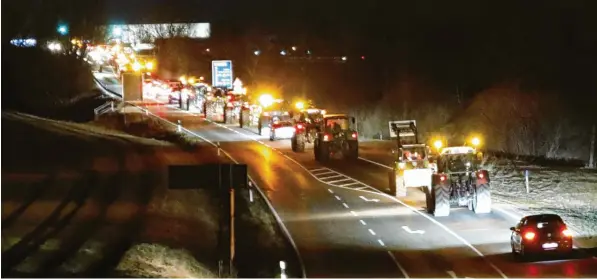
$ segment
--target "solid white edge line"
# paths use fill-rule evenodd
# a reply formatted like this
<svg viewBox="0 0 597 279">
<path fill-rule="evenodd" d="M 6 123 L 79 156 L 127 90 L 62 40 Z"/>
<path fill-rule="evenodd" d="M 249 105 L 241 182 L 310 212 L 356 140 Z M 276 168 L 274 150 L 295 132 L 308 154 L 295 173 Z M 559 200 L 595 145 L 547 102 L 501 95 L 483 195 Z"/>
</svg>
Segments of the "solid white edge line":
<svg viewBox="0 0 597 279">
<path fill-rule="evenodd" d="M 389 195 L 359 180 L 352 178 L 355 181 L 360 183 L 366 187 L 371 189 L 370 191 L 348 188 L 342 188 L 344 189 L 354 190 L 364 192 L 371 193 L 390 198 L 392 200 L 406 207 L 412 211 L 427 219 L 433 223 L 437 225 L 460 241 L 466 246 L 468 247 L 480 257 L 491 267 L 503 278 L 508 278 L 495 264 L 487 259 L 484 254 L 479 251 L 476 247 L 446 226 L 434 219 L 419 211 L 413 207 L 401 201 L 395 197 Z M 308 173 L 317 180 L 327 185 L 336 187 L 341 188 L 335 185 L 327 183 L 321 180 L 312 173 L 305 167 L 303 166 L 297 161 L 285 154 L 281 156 L 283 156 L 293 162 Z M 391 168 L 382 164 L 366 159 L 358 157 L 360 159 L 388 169 L 392 169 Z M 243 133 L 240 134 L 251 139 L 253 139 L 247 135 Z M 220 124 L 207 120 L 211 123 L 221 126 Z M 336 172 L 342 174 L 336 171 L 330 169 L 330 171 Z M 273 149 L 275 148 L 268 146 Z"/>
<path fill-rule="evenodd" d="M 296 244 L 290 233 L 277 212 L 265 194 L 262 190 L 250 175 L 248 175 L 249 180 L 257 187 L 255 187 L 272 212 L 275 218 L 283 232 L 289 241 L 295 252 L 298 259 L 302 274 L 302 278 L 307 278 L 306 268 L 305 270 L 304 262 Z M 183 131 L 191 134 L 203 140 L 208 143 L 217 148 L 218 146 L 214 143 L 203 137 L 183 127 Z M 240 163 L 229 154 L 224 150 L 220 148 L 221 151 L 231 160 L 238 165 Z M 177 126 L 177 125 L 148 111 L 148 113 L 164 121 L 173 125 Z M 114 92 L 112 92 L 106 88 L 104 88 L 100 82 L 96 80 L 94 75 L 94 79 L 100 86 L 105 91 L 114 94 Z"/>
<path fill-rule="evenodd" d="M 404 267 L 400 264 L 391 251 L 387 251 L 390 257 L 400 270 L 404 275 L 404 278 L 410 278 Z"/>
<path fill-rule="evenodd" d="M 317 177 L 310 171 L 304 166 L 297 161 L 287 155 L 282 154 L 282 156 L 291 161 L 301 168 L 309 174 L 315 179 L 323 184 L 339 188 L 341 188 L 335 185 L 327 183 L 323 181 Z M 354 190 L 362 192 L 377 194 L 380 193 L 386 195 L 382 192 L 381 192 L 375 188 L 368 185 L 355 179 L 352 179 L 358 182 L 369 188 L 371 188 L 375 191 L 359 190 L 361 189 L 342 188 L 344 189 Z M 403 274 L 405 278 L 410 278 L 406 272 L 406 271 L 393 255 L 388 251 L 389 255 L 392 259 L 396 265 Z M 265 146 L 272 149 L 277 149 L 255 139 L 244 133 L 238 133 L 254 141 L 262 143 Z M 208 122 L 216 125 L 222 127 L 227 127 L 225 126 L 207 119 L 204 120 Z M 300 258 L 300 254 L 298 254 L 301 262 L 301 266 L 304 270 L 304 266 L 302 263 L 302 258 Z M 379 239 L 378 241 L 384 246 L 386 245 Z M 363 225 L 367 224 L 362 220 L 360 220 Z M 228 153 L 222 150 L 226 155 L 230 157 Z M 303 272 L 304 275 L 306 279 L 306 272 Z M 341 174 L 341 173 L 328 169 L 329 170 Z M 409 207 L 411 210 L 415 210 L 413 208 Z M 298 253 L 298 249 L 295 251 Z M 199 135 L 192 133 L 197 136 Z M 294 241 L 291 239 L 292 243 Z"/>
</svg>

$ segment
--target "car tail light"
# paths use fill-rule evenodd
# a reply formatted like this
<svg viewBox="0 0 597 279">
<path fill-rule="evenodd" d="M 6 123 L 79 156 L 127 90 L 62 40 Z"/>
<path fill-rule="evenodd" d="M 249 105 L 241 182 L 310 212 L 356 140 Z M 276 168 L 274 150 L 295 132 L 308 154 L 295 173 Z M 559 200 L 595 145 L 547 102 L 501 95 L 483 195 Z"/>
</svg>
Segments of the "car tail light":
<svg viewBox="0 0 597 279">
<path fill-rule="evenodd" d="M 484 174 L 481 172 L 479 173 L 478 174 L 478 178 L 483 179 L 484 178 Z"/>
<path fill-rule="evenodd" d="M 332 137 L 330 136 L 326 134 L 325 134 L 323 138 L 324 141 L 327 141 Z"/>
<path fill-rule="evenodd" d="M 357 138 L 357 133 L 355 132 L 352 133 L 352 138 L 355 139 Z"/>
<path fill-rule="evenodd" d="M 232 96 L 230 95 L 227 96 L 227 97 L 230 102 L 232 100 Z"/>
<path fill-rule="evenodd" d="M 563 231 L 562 229 L 562 235 L 566 237 L 572 237 L 572 232 L 569 230 L 568 229 L 564 229 Z"/>
<path fill-rule="evenodd" d="M 533 232 L 527 232 L 524 234 L 524 238 L 527 240 L 533 240 L 535 238 L 536 234 Z"/>
<path fill-rule="evenodd" d="M 297 129 L 303 129 L 303 125 L 302 124 L 298 124 L 297 127 Z"/>
<path fill-rule="evenodd" d="M 442 182 L 446 180 L 446 176 L 442 175 L 440 177 L 440 181 L 442 181 Z"/>
</svg>

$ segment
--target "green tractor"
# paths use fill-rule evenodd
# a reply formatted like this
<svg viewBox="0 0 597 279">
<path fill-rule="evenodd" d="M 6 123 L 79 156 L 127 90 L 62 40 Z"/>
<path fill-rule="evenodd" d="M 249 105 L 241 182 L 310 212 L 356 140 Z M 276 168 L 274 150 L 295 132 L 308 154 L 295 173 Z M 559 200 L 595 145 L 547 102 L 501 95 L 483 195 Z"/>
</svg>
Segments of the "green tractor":
<svg viewBox="0 0 597 279">
<path fill-rule="evenodd" d="M 342 154 L 344 159 L 353 160 L 358 158 L 358 151 L 359 147 L 358 142 L 358 135 L 355 127 L 355 121 L 354 117 L 350 117 L 345 114 L 326 114 L 318 124 L 316 137 L 314 143 L 314 153 L 316 161 L 325 162 L 337 154 Z"/>
<path fill-rule="evenodd" d="M 455 147 L 447 147 L 442 149 L 438 161 L 438 171 L 432 177 L 432 185 L 426 193 L 427 211 L 435 216 L 449 216 L 451 206 L 457 206 L 466 207 L 478 214 L 490 213 L 492 209 L 491 194 L 489 172 L 481 167 L 481 163 L 483 155 L 474 148 L 469 146 L 457 146 Z"/>
</svg>

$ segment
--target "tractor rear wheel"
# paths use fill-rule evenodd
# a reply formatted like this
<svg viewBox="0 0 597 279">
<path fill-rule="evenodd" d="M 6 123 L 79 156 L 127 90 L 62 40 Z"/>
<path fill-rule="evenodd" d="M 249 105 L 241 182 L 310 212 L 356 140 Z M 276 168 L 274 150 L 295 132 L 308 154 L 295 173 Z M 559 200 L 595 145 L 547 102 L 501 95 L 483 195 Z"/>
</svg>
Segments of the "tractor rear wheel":
<svg viewBox="0 0 597 279">
<path fill-rule="evenodd" d="M 489 184 L 480 184 L 476 185 L 476 189 L 475 194 L 472 199 L 472 207 L 473 211 L 477 214 L 483 214 L 490 213 L 492 208 L 491 199 L 491 194 Z"/>
<path fill-rule="evenodd" d="M 433 204 L 433 212 L 434 216 L 439 217 L 449 216 L 450 210 L 450 200 L 449 202 L 450 194 L 450 184 L 437 184 L 433 186 L 433 200 L 432 198 Z"/>
</svg>

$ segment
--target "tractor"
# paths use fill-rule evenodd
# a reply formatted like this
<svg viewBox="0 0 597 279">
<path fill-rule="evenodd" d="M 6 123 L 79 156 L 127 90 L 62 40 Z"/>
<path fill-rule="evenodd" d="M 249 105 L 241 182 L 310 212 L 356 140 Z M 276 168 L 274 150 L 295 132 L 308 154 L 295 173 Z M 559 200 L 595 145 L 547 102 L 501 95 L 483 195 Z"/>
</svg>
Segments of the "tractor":
<svg viewBox="0 0 597 279">
<path fill-rule="evenodd" d="M 397 148 L 392 150 L 395 156 L 395 161 L 392 169 L 389 173 L 389 186 L 391 194 L 397 196 L 406 196 L 407 192 L 407 188 L 421 187 L 421 189 L 431 187 L 432 181 L 432 175 L 437 168 L 430 148 L 425 144 L 419 143 L 418 132 L 415 120 L 405 120 L 401 121 L 390 121 L 390 126 L 391 136 L 396 137 Z"/>
<path fill-rule="evenodd" d="M 306 144 L 313 144 L 317 136 L 317 129 L 319 124 L 323 119 L 324 114 L 325 116 L 325 110 L 318 109 L 314 108 L 310 108 L 297 112 L 293 112 L 292 117 L 293 117 L 295 132 L 291 140 L 291 145 L 292 151 L 297 152 L 304 152 Z"/>
<path fill-rule="evenodd" d="M 478 214 L 491 213 L 491 201 L 490 180 L 489 175 L 487 170 L 482 169 L 481 165 L 483 154 L 473 147 L 469 146 L 457 146 L 443 148 L 438 159 L 438 172 L 432 175 L 432 186 L 426 190 L 426 195 L 427 211 L 435 216 L 449 216 L 451 206 L 457 206 L 466 207 Z"/>
<path fill-rule="evenodd" d="M 325 162 L 332 156 L 341 153 L 344 159 L 358 159 L 358 135 L 355 128 L 355 119 L 344 114 L 326 114 L 318 124 L 316 129 L 317 131 L 314 143 L 314 156 L 317 161 Z"/>
</svg>

